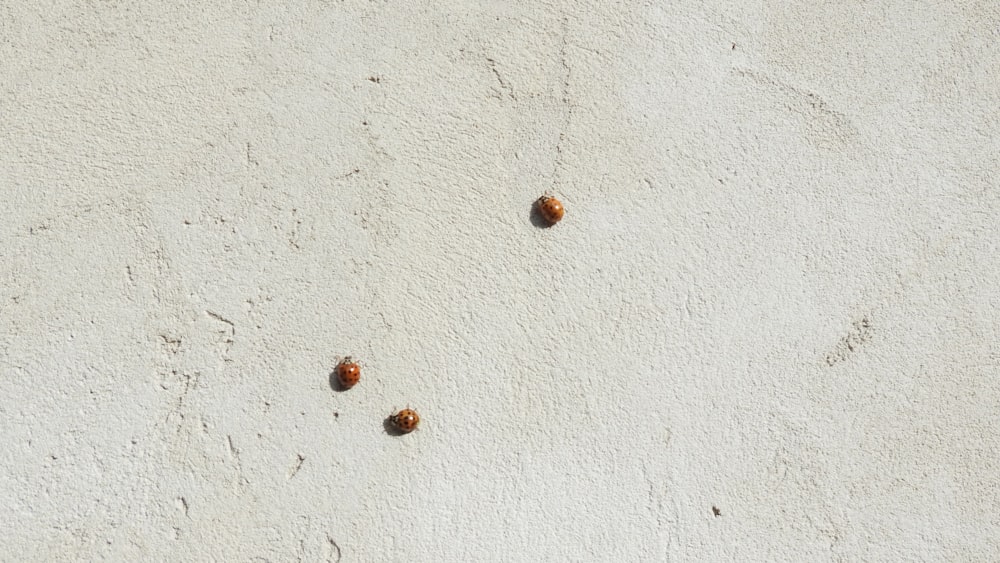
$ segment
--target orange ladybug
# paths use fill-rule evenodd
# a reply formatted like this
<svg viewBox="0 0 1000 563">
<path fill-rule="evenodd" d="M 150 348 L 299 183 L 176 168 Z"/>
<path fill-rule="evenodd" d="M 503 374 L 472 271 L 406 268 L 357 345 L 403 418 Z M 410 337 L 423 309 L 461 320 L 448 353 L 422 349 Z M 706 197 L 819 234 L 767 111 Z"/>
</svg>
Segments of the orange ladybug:
<svg viewBox="0 0 1000 563">
<path fill-rule="evenodd" d="M 554 224 L 560 221 L 564 215 L 564 208 L 561 202 L 554 197 L 548 195 L 544 195 L 537 200 L 538 209 L 542 217 L 550 224 Z"/>
<path fill-rule="evenodd" d="M 360 379 L 361 369 L 358 363 L 354 362 L 352 358 L 348 356 L 341 361 L 335 368 L 337 379 L 343 389 L 349 389 L 358 383 Z"/>
<path fill-rule="evenodd" d="M 412 409 L 406 408 L 393 415 L 390 416 L 390 421 L 396 429 L 403 433 L 409 433 L 416 429 L 420 421 L 419 415 Z"/>
</svg>

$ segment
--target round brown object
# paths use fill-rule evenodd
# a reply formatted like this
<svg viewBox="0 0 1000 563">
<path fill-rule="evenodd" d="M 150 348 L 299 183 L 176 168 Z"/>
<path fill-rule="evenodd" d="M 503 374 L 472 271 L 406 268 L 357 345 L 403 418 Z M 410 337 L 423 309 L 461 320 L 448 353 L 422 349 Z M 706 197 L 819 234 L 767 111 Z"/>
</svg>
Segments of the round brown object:
<svg viewBox="0 0 1000 563">
<path fill-rule="evenodd" d="M 390 416 L 390 420 L 395 428 L 401 432 L 408 433 L 416 429 L 420 421 L 419 415 L 414 411 L 412 409 L 406 408 L 393 415 Z"/>
<path fill-rule="evenodd" d="M 336 366 L 336 373 L 338 381 L 343 389 L 349 389 L 358 383 L 360 379 L 361 367 L 348 356 Z"/>
<path fill-rule="evenodd" d="M 537 203 L 540 214 L 548 223 L 553 224 L 557 223 L 563 218 L 565 210 L 561 202 L 554 197 L 545 195 L 540 198 Z"/>
</svg>

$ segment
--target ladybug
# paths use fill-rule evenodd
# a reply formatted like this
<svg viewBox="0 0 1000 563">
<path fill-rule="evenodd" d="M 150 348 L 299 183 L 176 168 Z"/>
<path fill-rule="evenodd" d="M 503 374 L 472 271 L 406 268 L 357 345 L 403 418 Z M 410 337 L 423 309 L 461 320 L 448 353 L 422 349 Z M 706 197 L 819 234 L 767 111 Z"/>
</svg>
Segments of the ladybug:
<svg viewBox="0 0 1000 563">
<path fill-rule="evenodd" d="M 544 195 L 537 200 L 538 210 L 543 218 L 550 224 L 554 224 L 560 221 L 564 215 L 564 208 L 561 202 L 554 197 L 548 195 Z"/>
<path fill-rule="evenodd" d="M 390 421 L 396 429 L 403 433 L 409 433 L 416 429 L 420 421 L 419 415 L 412 409 L 406 408 L 393 415 L 390 416 Z"/>
<path fill-rule="evenodd" d="M 361 369 L 358 363 L 354 362 L 349 355 L 341 361 L 335 368 L 337 379 L 343 389 L 349 389 L 359 382 L 360 379 Z"/>
</svg>

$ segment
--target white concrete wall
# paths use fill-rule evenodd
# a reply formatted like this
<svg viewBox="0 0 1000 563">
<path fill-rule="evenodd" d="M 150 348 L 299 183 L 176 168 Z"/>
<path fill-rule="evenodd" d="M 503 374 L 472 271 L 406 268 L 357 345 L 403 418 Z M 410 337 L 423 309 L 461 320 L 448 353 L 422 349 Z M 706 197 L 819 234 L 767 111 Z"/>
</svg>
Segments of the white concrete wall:
<svg viewBox="0 0 1000 563">
<path fill-rule="evenodd" d="M 991 1 L 754 2 L 245 1 L 203 3 L 11 0 L 0 4 L 0 510 L 2 561 L 139 560 L 188 561 L 776 561 L 997 560 L 1000 556 L 1000 248 L 998 166 L 1000 159 L 1000 5 Z M 333 392 L 327 379 L 336 356 L 351 353 L 365 364 L 363 381 L 349 392 Z M 551 230 L 531 224 L 530 203 L 548 189 L 565 201 L 567 218 Z M 390 436 L 382 425 L 387 414 L 408 404 L 422 413 L 424 426 L 411 436 Z"/>
</svg>

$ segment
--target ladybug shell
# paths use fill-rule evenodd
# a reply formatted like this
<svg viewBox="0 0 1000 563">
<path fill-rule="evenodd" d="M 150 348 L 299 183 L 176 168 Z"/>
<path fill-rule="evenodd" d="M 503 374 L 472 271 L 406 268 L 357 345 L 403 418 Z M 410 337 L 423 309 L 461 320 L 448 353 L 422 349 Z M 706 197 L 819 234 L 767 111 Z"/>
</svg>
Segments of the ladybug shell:
<svg viewBox="0 0 1000 563">
<path fill-rule="evenodd" d="M 358 383 L 360 379 L 360 367 L 357 363 L 346 361 L 337 365 L 336 370 L 337 380 L 344 389 L 349 389 Z"/>
<path fill-rule="evenodd" d="M 565 210 L 561 202 L 556 198 L 549 196 L 542 196 L 538 201 L 538 209 L 543 218 L 549 223 L 554 224 L 558 222 L 563 218 Z"/>
<path fill-rule="evenodd" d="M 394 426 L 401 432 L 408 433 L 416 429 L 420 421 L 419 415 L 411 409 L 403 409 L 391 417 L 391 420 Z"/>
</svg>

